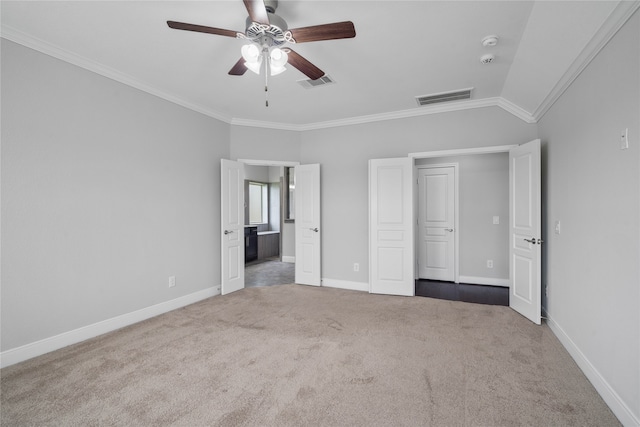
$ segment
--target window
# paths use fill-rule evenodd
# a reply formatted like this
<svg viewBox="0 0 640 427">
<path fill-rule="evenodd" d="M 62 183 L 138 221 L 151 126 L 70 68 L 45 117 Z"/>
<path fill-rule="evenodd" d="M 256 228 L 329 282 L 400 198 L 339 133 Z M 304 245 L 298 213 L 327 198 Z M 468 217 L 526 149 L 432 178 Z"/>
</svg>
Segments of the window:
<svg viewBox="0 0 640 427">
<path fill-rule="evenodd" d="M 268 223 L 268 185 L 263 183 L 249 182 L 249 224 L 259 224 Z"/>
<path fill-rule="evenodd" d="M 295 167 L 285 167 L 284 170 L 284 198 L 285 196 L 284 205 L 284 218 L 285 222 L 293 222 L 295 218 L 295 205 L 294 201 L 295 185 Z"/>
</svg>

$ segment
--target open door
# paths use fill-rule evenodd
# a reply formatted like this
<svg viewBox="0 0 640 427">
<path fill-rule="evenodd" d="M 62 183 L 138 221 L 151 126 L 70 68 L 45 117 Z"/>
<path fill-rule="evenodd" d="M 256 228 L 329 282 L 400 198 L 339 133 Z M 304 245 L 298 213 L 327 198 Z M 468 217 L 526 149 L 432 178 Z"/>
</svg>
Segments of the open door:
<svg viewBox="0 0 640 427">
<path fill-rule="evenodd" d="M 243 187 L 244 177 L 244 164 L 226 159 L 221 159 L 221 267 L 222 272 L 221 283 L 221 294 L 224 295 L 244 288 L 244 191 Z"/>
<path fill-rule="evenodd" d="M 321 286 L 321 241 L 320 216 L 321 212 L 320 199 L 320 164 L 315 164 L 295 166 L 295 211 L 296 215 L 295 222 L 295 283 L 301 284 Z"/>
<path fill-rule="evenodd" d="M 538 139 L 511 149 L 509 153 L 509 174 L 510 178 L 509 189 L 510 224 L 510 307 L 532 321 L 537 324 L 541 323 L 541 191 L 540 140 Z"/>
<path fill-rule="evenodd" d="M 369 261 L 370 293 L 410 296 L 415 296 L 414 265 L 415 261 L 414 248 L 413 158 L 374 159 L 369 161 L 369 213 L 370 248 Z"/>
</svg>

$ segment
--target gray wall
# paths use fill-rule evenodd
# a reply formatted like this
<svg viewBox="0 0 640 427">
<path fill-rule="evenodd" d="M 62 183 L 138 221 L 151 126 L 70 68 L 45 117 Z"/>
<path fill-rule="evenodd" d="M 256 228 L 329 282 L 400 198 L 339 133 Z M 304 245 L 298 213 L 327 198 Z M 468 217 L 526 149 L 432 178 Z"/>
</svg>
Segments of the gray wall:
<svg viewBox="0 0 640 427">
<path fill-rule="evenodd" d="M 307 131 L 302 134 L 301 151 L 301 163 L 321 163 L 321 187 L 323 231 L 322 238 L 322 278 L 368 283 L 368 160 L 372 158 L 406 157 L 408 153 L 524 143 L 537 138 L 537 126 L 528 124 L 499 108 L 484 108 L 366 124 Z M 356 262 L 360 264 L 360 272 L 354 272 L 352 265 Z"/>
<path fill-rule="evenodd" d="M 269 180 L 269 168 L 265 166 L 251 165 L 246 164 L 244 167 L 244 174 L 245 180 L 247 180 L 265 183 L 271 182 Z"/>
<path fill-rule="evenodd" d="M 212 287 L 220 283 L 220 160 L 229 155 L 229 125 L 220 122 L 85 70 L 2 39 L 2 224 L 2 351 L 10 349 Z M 176 275 L 176 287 L 168 289 L 168 278 Z"/>
<path fill-rule="evenodd" d="M 231 126 L 230 141 L 230 158 L 234 160 L 243 159 L 300 162 L 300 132 L 240 126 Z M 285 223 L 281 231 L 282 247 L 282 257 L 295 257 L 295 228 L 293 223 Z"/>
<path fill-rule="evenodd" d="M 235 160 L 242 159 L 284 161 L 289 161 L 296 162 L 300 161 L 300 132 L 240 126 L 231 126 L 230 141 L 230 159 Z"/>
<path fill-rule="evenodd" d="M 443 163 L 458 163 L 459 183 L 459 237 L 460 241 L 459 256 L 459 276 L 468 276 L 480 278 L 509 279 L 509 243 L 508 239 L 509 213 L 509 166 L 508 153 L 421 159 L 416 160 L 416 166 Z M 486 262 L 489 258 L 494 261 L 494 269 L 487 268 Z M 501 224 L 493 225 L 493 216 L 499 216 Z"/>
<path fill-rule="evenodd" d="M 542 140 L 546 180 L 543 186 L 546 224 L 545 245 L 546 282 L 548 287 L 547 311 L 550 317 L 635 415 L 637 421 L 640 417 L 640 151 L 640 14 L 636 12 L 632 18 L 582 73 L 539 123 Z M 620 130 L 629 128 L 630 149 L 620 151 Z M 554 221 L 561 221 L 561 235 L 554 234 Z"/>
</svg>

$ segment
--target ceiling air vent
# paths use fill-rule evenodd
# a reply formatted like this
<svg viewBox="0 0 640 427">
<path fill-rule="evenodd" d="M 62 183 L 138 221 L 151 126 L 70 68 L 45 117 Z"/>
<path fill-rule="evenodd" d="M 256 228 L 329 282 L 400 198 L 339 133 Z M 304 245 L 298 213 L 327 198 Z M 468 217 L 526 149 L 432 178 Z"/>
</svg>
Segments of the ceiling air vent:
<svg viewBox="0 0 640 427">
<path fill-rule="evenodd" d="M 328 75 L 324 75 L 324 76 L 319 78 L 315 80 L 307 79 L 309 80 L 298 80 L 298 82 L 302 86 L 307 89 L 309 89 L 330 84 L 334 84 L 336 82 Z"/>
<path fill-rule="evenodd" d="M 471 95 L 472 88 L 460 90 L 429 95 L 419 96 L 416 97 L 417 104 L 421 106 L 445 102 L 453 101 L 457 100 L 470 99 Z"/>
</svg>

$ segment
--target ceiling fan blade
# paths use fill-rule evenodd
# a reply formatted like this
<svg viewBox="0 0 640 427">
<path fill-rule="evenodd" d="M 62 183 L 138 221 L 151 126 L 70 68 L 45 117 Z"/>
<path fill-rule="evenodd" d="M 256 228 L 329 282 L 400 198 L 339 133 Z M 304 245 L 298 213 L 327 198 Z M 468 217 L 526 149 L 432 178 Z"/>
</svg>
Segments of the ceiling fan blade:
<svg viewBox="0 0 640 427">
<path fill-rule="evenodd" d="M 171 21 L 167 21 L 168 27 L 175 29 L 191 31 L 210 34 L 226 36 L 236 38 L 238 33 L 238 32 L 230 30 L 222 29 L 211 27 L 198 25 L 179 22 Z"/>
<path fill-rule="evenodd" d="M 245 8 L 246 6 L 251 21 L 266 25 L 270 25 L 269 19 L 265 5 L 263 0 L 244 0 Z"/>
<path fill-rule="evenodd" d="M 231 75 L 241 76 L 242 75 L 247 71 L 247 67 L 243 64 L 245 63 L 245 59 L 241 57 L 237 62 L 231 69 L 228 74 Z"/>
<path fill-rule="evenodd" d="M 315 80 L 325 75 L 325 73 L 317 67 L 300 55 L 291 49 L 287 48 L 286 50 L 288 54 L 288 63 L 300 71 L 311 79 Z"/>
<path fill-rule="evenodd" d="M 290 30 L 294 39 L 298 43 L 336 39 L 353 38 L 356 34 L 354 24 L 350 21 L 344 21 L 335 23 L 304 27 Z"/>
</svg>

